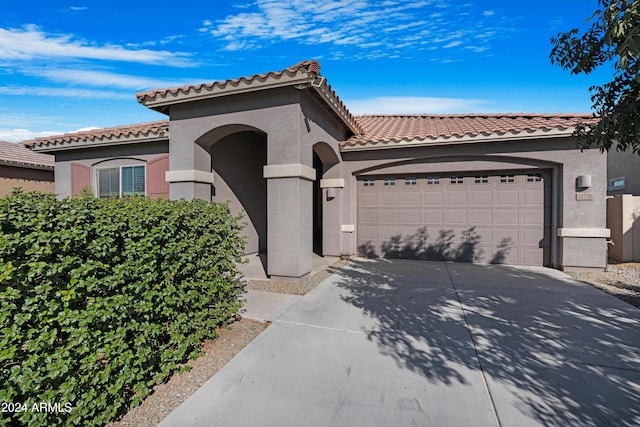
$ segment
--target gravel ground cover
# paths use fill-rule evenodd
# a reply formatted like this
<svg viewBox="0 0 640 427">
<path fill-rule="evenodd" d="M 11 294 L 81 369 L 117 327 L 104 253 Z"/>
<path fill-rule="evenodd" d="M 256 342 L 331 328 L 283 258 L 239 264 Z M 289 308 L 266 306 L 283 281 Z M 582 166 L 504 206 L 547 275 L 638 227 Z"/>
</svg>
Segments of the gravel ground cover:
<svg viewBox="0 0 640 427">
<path fill-rule="evenodd" d="M 191 367 L 190 371 L 172 376 L 168 382 L 156 386 L 152 394 L 139 406 L 134 408 L 120 420 L 111 423 L 106 427 L 137 427 L 156 426 L 227 363 L 250 342 L 269 326 L 268 324 L 244 319 L 235 322 L 228 327 L 220 330 L 218 338 L 206 341 L 203 346 L 203 355 L 188 363 Z M 314 274 L 299 283 L 287 282 L 275 282 L 255 280 L 246 283 L 246 288 L 250 289 L 297 295 L 304 295 L 333 273 L 337 271 L 349 261 L 339 260 L 329 267 Z"/>
<path fill-rule="evenodd" d="M 134 408 L 119 421 L 112 422 L 106 427 L 137 427 L 156 426 L 226 364 L 241 350 L 264 330 L 269 324 L 244 319 L 235 322 L 228 327 L 220 329 L 218 338 L 206 341 L 203 345 L 203 355 L 189 362 L 191 370 L 178 374 L 173 375 L 168 382 L 156 386 L 152 394 L 144 400 L 140 406 Z"/>
<path fill-rule="evenodd" d="M 572 272 L 568 274 L 574 278 L 590 284 L 640 309 L 640 263 L 610 263 L 605 272 Z"/>
<path fill-rule="evenodd" d="M 249 280 L 246 285 L 246 289 L 288 294 L 293 295 L 304 295 L 317 286 L 317 285 L 349 262 L 348 260 L 338 260 L 328 267 L 306 278 L 299 283 L 282 281 L 256 280 Z"/>
</svg>

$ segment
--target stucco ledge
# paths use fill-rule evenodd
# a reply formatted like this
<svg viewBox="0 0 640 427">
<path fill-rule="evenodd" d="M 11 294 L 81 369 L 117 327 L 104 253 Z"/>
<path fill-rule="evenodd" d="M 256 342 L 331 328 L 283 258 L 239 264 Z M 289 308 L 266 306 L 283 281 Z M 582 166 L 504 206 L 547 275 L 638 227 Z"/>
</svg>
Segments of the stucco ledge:
<svg viewBox="0 0 640 427">
<path fill-rule="evenodd" d="M 300 164 L 281 164 L 279 165 L 265 165 L 263 169 L 263 176 L 265 179 L 280 178 L 299 178 L 311 181 L 316 181 L 316 172 L 313 168 Z"/>
<path fill-rule="evenodd" d="M 596 238 L 609 238 L 611 234 L 610 230 L 605 228 L 557 228 L 557 237 L 573 237 Z"/>
</svg>

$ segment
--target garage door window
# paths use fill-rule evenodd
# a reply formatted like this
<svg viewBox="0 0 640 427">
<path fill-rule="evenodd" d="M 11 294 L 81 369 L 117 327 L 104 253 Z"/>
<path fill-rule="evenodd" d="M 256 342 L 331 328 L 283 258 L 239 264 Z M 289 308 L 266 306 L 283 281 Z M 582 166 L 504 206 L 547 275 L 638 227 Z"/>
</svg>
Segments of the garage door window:
<svg viewBox="0 0 640 427">
<path fill-rule="evenodd" d="M 515 183 L 515 176 L 513 175 L 501 175 L 500 178 L 500 183 Z"/>
<path fill-rule="evenodd" d="M 483 175 L 481 176 L 475 176 L 474 179 L 474 183 L 477 184 L 483 184 L 488 183 L 488 177 L 487 175 Z"/>
<path fill-rule="evenodd" d="M 395 178 L 384 178 L 384 186 L 395 186 Z"/>
<path fill-rule="evenodd" d="M 405 185 L 417 185 L 417 177 L 406 177 L 405 180 Z"/>
<path fill-rule="evenodd" d="M 463 184 L 464 182 L 464 178 L 460 176 L 451 176 L 450 179 L 450 183 L 453 184 Z"/>
<path fill-rule="evenodd" d="M 440 177 L 434 176 L 428 176 L 426 179 L 427 186 L 428 185 L 437 185 L 440 183 L 439 178 Z"/>
<path fill-rule="evenodd" d="M 365 179 L 364 181 L 364 185 L 365 187 L 369 187 L 374 186 L 375 180 L 373 179 Z"/>
<path fill-rule="evenodd" d="M 541 182 L 542 180 L 542 174 L 527 174 L 527 182 Z"/>
</svg>

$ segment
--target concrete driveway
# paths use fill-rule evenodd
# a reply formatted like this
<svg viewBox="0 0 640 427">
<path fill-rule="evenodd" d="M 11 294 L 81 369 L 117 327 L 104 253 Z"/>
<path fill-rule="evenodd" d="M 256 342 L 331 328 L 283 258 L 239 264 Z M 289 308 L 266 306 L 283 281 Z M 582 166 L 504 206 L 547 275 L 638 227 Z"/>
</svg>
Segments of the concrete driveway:
<svg viewBox="0 0 640 427">
<path fill-rule="evenodd" d="M 270 326 L 160 425 L 165 426 L 523 426 L 535 425 L 580 426 L 640 426 L 640 310 L 589 286 L 574 281 L 556 270 L 401 260 L 354 261 L 286 309 Z"/>
</svg>

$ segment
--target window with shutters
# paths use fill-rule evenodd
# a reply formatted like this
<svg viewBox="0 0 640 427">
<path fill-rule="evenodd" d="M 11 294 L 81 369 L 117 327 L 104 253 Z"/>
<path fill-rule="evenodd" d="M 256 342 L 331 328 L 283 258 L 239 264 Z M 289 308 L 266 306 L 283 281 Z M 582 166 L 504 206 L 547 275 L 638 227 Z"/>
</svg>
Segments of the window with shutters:
<svg viewBox="0 0 640 427">
<path fill-rule="evenodd" d="M 135 166 L 124 166 L 111 168 L 97 169 L 98 197 L 102 198 L 111 197 L 117 197 L 139 195 L 145 195 L 145 165 L 137 165 Z"/>
</svg>

